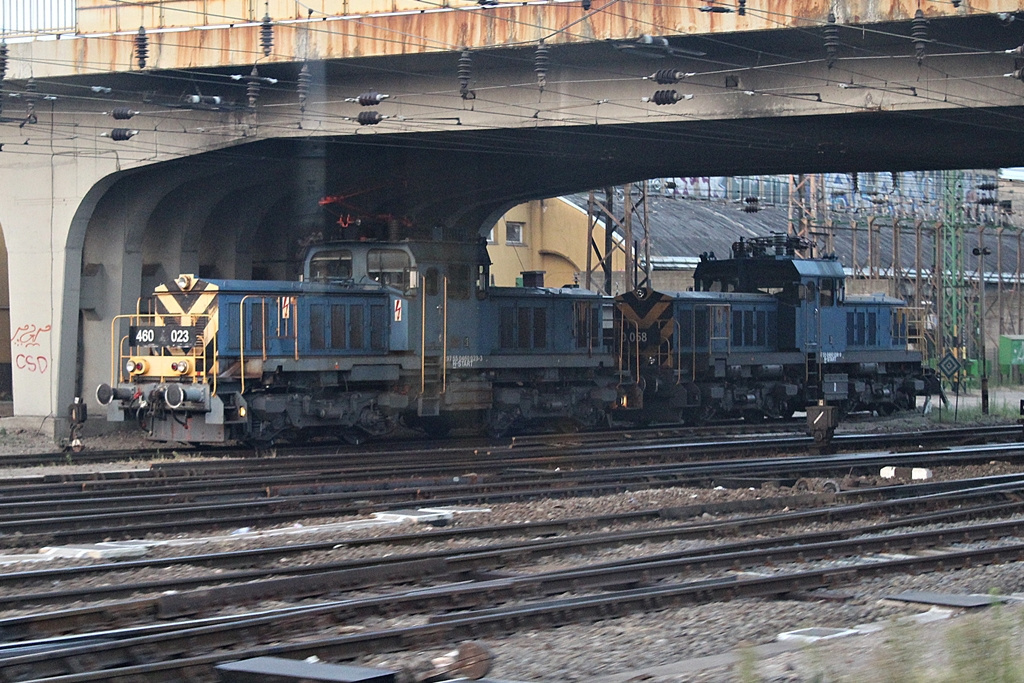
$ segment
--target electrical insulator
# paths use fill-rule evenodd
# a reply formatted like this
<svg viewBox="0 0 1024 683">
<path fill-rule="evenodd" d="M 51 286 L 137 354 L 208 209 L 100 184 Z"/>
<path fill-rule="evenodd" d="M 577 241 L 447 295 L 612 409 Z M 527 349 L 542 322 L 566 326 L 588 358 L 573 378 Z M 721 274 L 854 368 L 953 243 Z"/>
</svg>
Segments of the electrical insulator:
<svg viewBox="0 0 1024 683">
<path fill-rule="evenodd" d="M 298 78 L 297 92 L 300 105 L 300 111 L 304 112 L 306 107 L 306 103 L 310 89 L 312 78 L 309 72 L 308 65 L 304 64 L 301 69 Z"/>
<path fill-rule="evenodd" d="M 110 138 L 115 141 L 124 141 L 128 140 L 139 133 L 139 131 L 125 128 L 114 128 L 108 133 L 101 134 L 101 136 Z"/>
<path fill-rule="evenodd" d="M 378 111 L 365 111 L 359 113 L 356 120 L 361 125 L 378 125 L 384 118 Z"/>
<path fill-rule="evenodd" d="M 460 94 L 463 99 L 472 99 L 472 93 L 469 89 L 469 83 L 472 76 L 472 55 L 468 50 L 464 50 L 461 54 L 458 60 L 457 74 L 460 85 Z"/>
<path fill-rule="evenodd" d="M 591 0 L 582 0 L 581 5 L 582 9 L 585 11 L 589 11 L 591 8 Z"/>
<path fill-rule="evenodd" d="M 760 210 L 759 203 L 759 198 L 755 196 L 752 196 L 744 198 L 744 205 L 742 208 L 743 211 L 747 213 L 755 213 Z"/>
<path fill-rule="evenodd" d="M 261 86 L 259 78 L 258 69 L 254 66 L 247 81 L 246 93 L 247 97 L 248 105 L 250 109 L 255 109 L 257 103 L 259 99 L 261 91 Z"/>
<path fill-rule="evenodd" d="M 135 47 L 135 56 L 140 69 L 144 69 L 146 65 L 148 57 L 148 38 L 144 26 L 140 26 L 137 34 L 134 39 Z"/>
<path fill-rule="evenodd" d="M 260 43 L 264 56 L 269 56 L 271 53 L 273 45 L 273 24 L 268 12 L 262 19 L 260 31 Z"/>
<path fill-rule="evenodd" d="M 978 189 L 984 191 L 992 191 L 997 189 L 998 187 L 997 183 L 991 182 L 983 182 L 978 184 Z"/>
<path fill-rule="evenodd" d="M 674 89 L 672 90 L 662 90 L 656 91 L 651 99 L 656 105 L 667 105 L 674 104 L 685 98 Z"/>
<path fill-rule="evenodd" d="M 362 106 L 372 106 L 380 104 L 385 99 L 389 97 L 389 95 L 379 93 L 375 91 L 371 91 L 361 94 L 354 100 Z"/>
<path fill-rule="evenodd" d="M 688 73 L 672 69 L 661 69 L 648 78 L 659 84 L 674 84 L 679 82 L 683 79 L 693 75 L 692 73 Z"/>
<path fill-rule="evenodd" d="M 1024 55 L 1024 44 L 1016 48 L 1010 49 L 1005 51 L 1006 54 L 1010 54 L 1020 56 Z"/>
<path fill-rule="evenodd" d="M 859 192 L 859 173 L 855 172 L 851 174 L 852 188 L 853 192 L 855 193 Z"/>
<path fill-rule="evenodd" d="M 6 74 L 9 49 L 5 41 L 0 41 L 0 81 L 4 81 Z"/>
<path fill-rule="evenodd" d="M 1024 69 L 1018 69 L 1008 74 L 1005 74 L 1005 76 L 1016 78 L 1024 82 Z"/>
<path fill-rule="evenodd" d="M 699 11 L 703 12 L 712 13 L 730 13 L 734 11 L 730 8 L 718 5 L 708 4 L 700 7 Z"/>
<path fill-rule="evenodd" d="M 981 197 L 976 201 L 980 205 L 995 205 L 997 202 L 996 197 L 986 196 L 985 197 Z"/>
<path fill-rule="evenodd" d="M 739 0 L 738 15 L 741 16 L 746 16 L 746 0 Z"/>
<path fill-rule="evenodd" d="M 546 77 L 550 62 L 549 49 L 542 41 L 535 50 L 534 61 L 534 70 L 536 74 L 539 88 L 542 92 L 546 85 Z"/>
<path fill-rule="evenodd" d="M 925 54 L 926 46 L 929 41 L 928 36 L 928 22 L 925 18 L 922 10 L 918 9 L 915 13 L 912 23 L 911 30 L 911 35 L 914 45 L 918 63 L 922 64 Z"/>
<path fill-rule="evenodd" d="M 139 112 L 126 107 L 115 107 L 111 112 L 112 117 L 117 120 L 126 120 L 130 119 Z"/>
<path fill-rule="evenodd" d="M 830 12 L 827 19 L 827 23 L 824 29 L 824 45 L 826 53 L 826 60 L 827 68 L 831 69 L 834 65 L 836 61 L 839 47 L 838 28 L 836 24 L 836 18 L 834 14 Z"/>
</svg>

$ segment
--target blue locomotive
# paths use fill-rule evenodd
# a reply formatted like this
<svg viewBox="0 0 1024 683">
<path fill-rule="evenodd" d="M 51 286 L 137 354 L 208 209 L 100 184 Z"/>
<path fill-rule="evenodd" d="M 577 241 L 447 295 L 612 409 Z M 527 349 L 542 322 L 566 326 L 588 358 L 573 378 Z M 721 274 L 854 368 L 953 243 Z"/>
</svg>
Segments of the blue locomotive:
<svg viewBox="0 0 1024 683">
<path fill-rule="evenodd" d="M 438 436 L 461 424 L 484 425 L 493 435 L 556 421 L 588 429 L 608 422 L 617 397 L 614 357 L 602 334 L 612 303 L 604 296 L 573 288 L 491 287 L 485 244 L 404 241 L 335 243 L 313 247 L 306 256 L 301 282 L 200 279 L 186 274 L 159 288 L 138 314 L 119 316 L 112 323 L 113 380 L 97 389 L 97 400 L 108 407 L 108 420 L 137 419 L 153 440 L 201 443 L 244 441 L 260 444 L 330 433 L 357 442 L 366 437 L 388 435 L 400 422 Z"/>
<path fill-rule="evenodd" d="M 795 237 L 778 235 L 733 244 L 732 258 L 719 260 L 704 254 L 694 274 L 694 292 L 661 293 L 641 288 L 616 299 L 616 333 L 627 380 L 621 387 L 618 415 L 639 422 L 699 422 L 715 417 L 784 418 L 822 400 L 837 407 L 840 414 L 866 409 L 882 414 L 914 408 L 926 385 L 921 352 L 907 344 L 913 319 L 903 301 L 882 295 L 847 296 L 844 270 L 836 259 L 796 259 L 796 252 L 810 245 Z"/>
<path fill-rule="evenodd" d="M 670 293 L 641 289 L 612 298 L 572 287 L 494 287 L 489 284 L 489 262 L 485 244 L 412 241 L 329 243 L 309 249 L 299 282 L 202 279 L 186 274 L 161 287 L 136 314 L 119 316 L 112 323 L 112 380 L 96 391 L 111 420 L 136 419 L 154 440 L 200 443 L 296 441 L 323 433 L 355 441 L 389 434 L 399 423 L 439 436 L 458 426 L 481 426 L 494 435 L 551 425 L 590 429 L 614 422 L 700 422 L 713 418 L 783 418 L 823 399 L 843 412 L 868 409 L 883 413 L 913 407 L 924 387 L 920 352 L 908 347 L 909 320 L 903 302 L 886 296 L 847 297 L 843 269 L 835 259 L 796 259 L 800 241 L 782 235 L 736 243 L 730 259 L 704 258 L 696 270 L 694 291 Z"/>
</svg>

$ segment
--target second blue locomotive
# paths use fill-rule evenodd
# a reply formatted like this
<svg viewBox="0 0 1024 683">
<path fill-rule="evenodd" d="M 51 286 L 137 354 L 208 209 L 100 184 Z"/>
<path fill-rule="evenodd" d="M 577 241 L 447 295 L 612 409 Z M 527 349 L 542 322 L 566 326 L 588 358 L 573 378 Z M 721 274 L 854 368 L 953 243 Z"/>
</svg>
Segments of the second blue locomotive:
<svg viewBox="0 0 1024 683">
<path fill-rule="evenodd" d="M 693 292 L 661 293 L 643 289 L 627 293 L 617 298 L 616 325 L 621 360 L 633 384 L 622 387 L 620 415 L 632 415 L 635 421 L 675 421 L 698 422 L 717 417 L 784 418 L 822 400 L 836 407 L 841 414 L 864 409 L 882 413 L 912 409 L 925 387 L 921 352 L 908 345 L 913 317 L 903 301 L 883 295 L 847 296 L 844 270 L 836 259 L 797 259 L 796 251 L 810 246 L 793 236 L 777 235 L 734 244 L 732 258 L 720 260 L 704 255 L 695 272 Z"/>
</svg>

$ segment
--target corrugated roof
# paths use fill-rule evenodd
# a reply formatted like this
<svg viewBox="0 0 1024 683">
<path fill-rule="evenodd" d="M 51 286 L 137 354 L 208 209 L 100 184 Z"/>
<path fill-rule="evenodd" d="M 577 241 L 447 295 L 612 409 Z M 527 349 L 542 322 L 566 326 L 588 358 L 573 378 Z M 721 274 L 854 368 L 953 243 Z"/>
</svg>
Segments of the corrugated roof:
<svg viewBox="0 0 1024 683">
<path fill-rule="evenodd" d="M 784 205 L 762 205 L 756 213 L 744 213 L 742 202 L 663 196 L 653 192 L 648 194 L 648 226 L 650 231 L 652 259 L 656 265 L 683 264 L 705 252 L 713 252 L 720 258 L 729 258 L 732 244 L 742 238 L 760 237 L 789 231 L 788 207 Z M 832 215 L 835 253 L 842 265 L 849 269 L 869 270 L 868 216 L 850 213 Z M 935 251 L 932 220 L 926 222 L 918 246 L 914 218 L 909 216 L 901 221 L 899 261 L 903 269 L 909 271 L 915 267 L 916 253 L 920 251 L 923 271 L 931 272 Z M 1008 229 L 1002 241 L 1002 265 L 997 262 L 997 236 L 995 227 L 987 227 L 984 235 L 985 245 L 992 253 L 985 258 L 985 271 L 992 282 L 1000 270 L 1005 274 L 1013 274 L 1017 268 L 1017 242 L 1015 229 Z M 884 273 L 893 266 L 894 230 L 892 217 L 876 216 L 873 222 L 873 248 L 874 266 Z M 978 257 L 971 252 L 978 244 L 977 225 L 964 228 L 962 247 L 967 274 L 976 273 Z M 587 211 L 588 195 L 578 194 L 563 198 Z M 824 235 L 817 235 L 815 256 L 825 255 L 826 243 Z M 634 223 L 634 238 L 642 238 L 642 231 Z M 621 213 L 621 199 L 616 205 Z"/>
</svg>

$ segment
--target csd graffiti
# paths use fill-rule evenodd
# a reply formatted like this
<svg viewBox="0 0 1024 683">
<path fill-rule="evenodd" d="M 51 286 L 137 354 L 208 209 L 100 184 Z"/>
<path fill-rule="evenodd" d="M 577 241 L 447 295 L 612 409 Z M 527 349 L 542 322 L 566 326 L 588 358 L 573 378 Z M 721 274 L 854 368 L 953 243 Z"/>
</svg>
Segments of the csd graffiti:
<svg viewBox="0 0 1024 683">
<path fill-rule="evenodd" d="M 48 368 L 49 362 L 48 358 L 42 355 L 36 356 L 18 353 L 15 357 L 14 361 L 15 367 L 19 369 L 41 374 L 46 372 Z"/>
<path fill-rule="evenodd" d="M 40 326 L 33 324 L 26 324 L 18 327 L 11 338 L 13 355 L 13 365 L 17 369 L 40 374 L 46 373 L 50 364 L 49 356 L 37 352 L 43 345 L 42 337 L 50 332 L 51 325 Z"/>
</svg>

